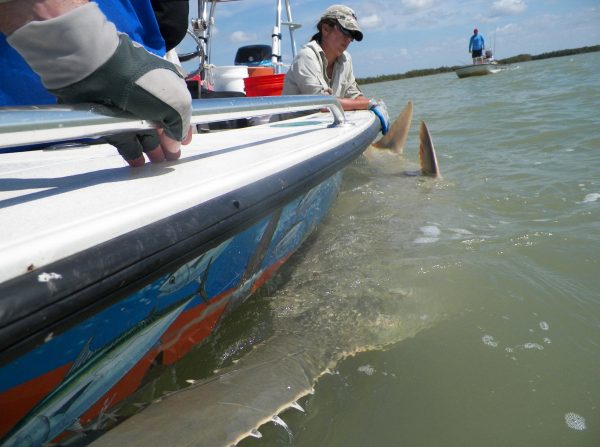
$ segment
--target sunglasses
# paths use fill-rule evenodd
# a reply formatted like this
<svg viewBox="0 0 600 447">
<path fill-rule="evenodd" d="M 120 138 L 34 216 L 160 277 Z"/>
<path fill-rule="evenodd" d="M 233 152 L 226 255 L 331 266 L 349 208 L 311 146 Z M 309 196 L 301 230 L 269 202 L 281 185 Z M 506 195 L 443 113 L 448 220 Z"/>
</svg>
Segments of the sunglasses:
<svg viewBox="0 0 600 447">
<path fill-rule="evenodd" d="M 348 37 L 354 40 L 354 36 L 352 32 L 349 30 L 336 23 L 335 25 L 338 30 L 346 37 Z"/>
</svg>

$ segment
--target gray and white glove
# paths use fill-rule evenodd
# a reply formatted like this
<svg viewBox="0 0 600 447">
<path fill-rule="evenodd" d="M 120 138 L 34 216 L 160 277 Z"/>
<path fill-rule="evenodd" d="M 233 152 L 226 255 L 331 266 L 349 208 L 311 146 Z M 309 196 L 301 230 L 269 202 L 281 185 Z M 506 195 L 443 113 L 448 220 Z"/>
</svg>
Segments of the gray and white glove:
<svg viewBox="0 0 600 447">
<path fill-rule="evenodd" d="M 45 87 L 63 103 L 93 102 L 115 107 L 143 119 L 161 123 L 166 136 L 177 142 L 184 141 L 189 134 L 191 111 L 191 97 L 182 77 L 173 64 L 149 52 L 122 33 L 118 33 L 113 23 L 109 22 L 95 3 L 88 3 L 57 17 L 47 20 L 30 22 L 13 33 L 7 38 L 8 43 L 20 53 L 31 67 L 40 77 Z M 116 146 L 122 156 L 128 161 L 143 158 L 142 152 L 149 152 L 160 146 L 159 136 L 155 130 L 136 134 L 124 134 L 107 137 L 107 141 Z M 175 159 L 179 157 L 179 143 L 165 150 L 166 159 Z"/>
</svg>

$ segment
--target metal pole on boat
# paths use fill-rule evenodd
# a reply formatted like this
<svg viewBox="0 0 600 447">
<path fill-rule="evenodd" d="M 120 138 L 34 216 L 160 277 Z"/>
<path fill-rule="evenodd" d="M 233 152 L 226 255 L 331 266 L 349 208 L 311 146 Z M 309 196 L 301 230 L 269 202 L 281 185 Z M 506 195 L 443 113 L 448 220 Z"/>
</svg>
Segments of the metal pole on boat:
<svg viewBox="0 0 600 447">
<path fill-rule="evenodd" d="M 212 73 L 210 68 L 211 60 L 211 47 L 212 41 L 211 37 L 214 23 L 214 18 L 216 3 L 220 0 L 198 0 L 197 5 L 197 18 L 191 20 L 191 25 L 192 29 L 188 31 L 197 43 L 197 52 L 200 59 L 198 71 L 201 78 L 201 82 L 198 87 L 199 89 L 198 94 L 199 98 L 202 85 L 205 85 L 208 89 L 212 84 Z"/>
<path fill-rule="evenodd" d="M 210 50 L 208 45 L 210 41 L 211 28 L 211 21 L 207 8 L 208 4 L 207 0 L 197 0 L 197 17 L 190 20 L 191 28 L 187 30 L 187 34 L 193 38 L 196 44 L 196 51 L 193 53 L 180 55 L 181 62 L 191 60 L 192 57 L 199 57 L 198 69 L 190 74 L 198 74 L 202 80 L 198 84 L 198 98 L 201 94 L 202 84 L 206 82 L 209 71 Z M 209 79 L 209 84 L 212 83 Z"/>
<path fill-rule="evenodd" d="M 212 63 L 211 62 L 212 50 L 212 33 L 214 25 L 214 20 L 217 2 L 217 0 L 212 0 L 211 5 L 210 12 L 208 18 L 208 64 Z"/>
<path fill-rule="evenodd" d="M 289 30 L 292 56 L 292 61 L 295 57 L 296 53 L 296 44 L 294 35 L 294 31 L 302 26 L 301 24 L 295 23 L 293 21 L 291 9 L 290 0 L 285 0 L 285 6 L 287 17 L 287 21 L 282 21 L 282 4 L 281 0 L 277 0 L 276 15 L 276 20 L 272 35 L 272 63 L 275 68 L 276 73 L 282 73 L 283 71 L 281 42 L 282 38 L 281 31 L 281 26 L 287 26 Z"/>
<path fill-rule="evenodd" d="M 288 25 L 289 29 L 291 45 L 292 53 L 292 59 L 295 58 L 296 52 L 296 46 L 294 34 L 295 29 L 299 28 L 302 26 L 293 22 L 292 13 L 291 11 L 290 0 L 286 0 L 286 8 L 287 16 L 288 20 L 286 24 Z"/>
<path fill-rule="evenodd" d="M 274 24 L 272 35 L 272 52 L 271 61 L 275 69 L 275 73 L 280 73 L 281 57 L 281 10 L 282 12 L 281 0 L 277 0 L 276 9 L 275 26 Z"/>
</svg>

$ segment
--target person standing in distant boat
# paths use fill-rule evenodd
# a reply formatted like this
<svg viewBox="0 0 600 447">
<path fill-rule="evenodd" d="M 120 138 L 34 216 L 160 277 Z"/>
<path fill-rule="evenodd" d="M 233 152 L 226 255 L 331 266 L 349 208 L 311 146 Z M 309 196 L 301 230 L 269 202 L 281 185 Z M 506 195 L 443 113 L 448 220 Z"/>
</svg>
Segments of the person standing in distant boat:
<svg viewBox="0 0 600 447">
<path fill-rule="evenodd" d="M 383 101 L 366 98 L 359 88 L 353 73 L 352 59 L 347 50 L 352 41 L 362 41 L 363 34 L 359 26 L 355 12 L 350 8 L 344 5 L 332 5 L 325 10 L 317 25 L 318 32 L 312 37 L 310 42 L 299 51 L 285 77 L 282 95 L 316 95 L 325 94 L 332 95 L 338 98 L 345 111 L 369 109 L 373 111 L 381 121 L 383 134 L 387 132 L 389 125 L 387 110 Z"/>
<path fill-rule="evenodd" d="M 482 57 L 483 51 L 485 47 L 484 37 L 478 33 L 478 29 L 475 28 L 469 42 L 469 51 L 472 54 L 473 64 L 482 63 Z"/>
</svg>

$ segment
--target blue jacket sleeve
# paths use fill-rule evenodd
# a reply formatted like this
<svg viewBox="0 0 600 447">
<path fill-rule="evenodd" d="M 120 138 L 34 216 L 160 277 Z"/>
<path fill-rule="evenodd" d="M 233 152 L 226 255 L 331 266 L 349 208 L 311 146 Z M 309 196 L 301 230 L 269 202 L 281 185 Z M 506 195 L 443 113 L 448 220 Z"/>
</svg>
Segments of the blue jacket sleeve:
<svg viewBox="0 0 600 447">
<path fill-rule="evenodd" d="M 51 104 L 56 103 L 56 98 L 47 92 L 36 73 L 32 71 L 23 59 L 6 41 L 4 36 L 0 34 L 0 58 L 2 65 L 0 72 L 0 106 Z M 119 31 L 127 34 L 135 41 L 142 44 L 147 50 L 161 56 L 165 55 L 165 43 L 160 31 L 150 0 L 95 0 L 108 19 L 114 23 Z"/>
</svg>

